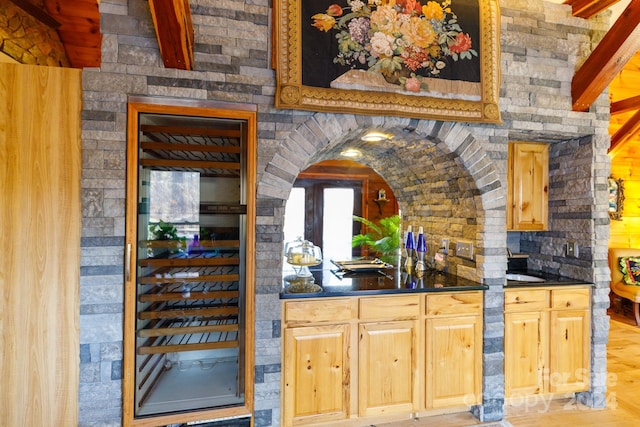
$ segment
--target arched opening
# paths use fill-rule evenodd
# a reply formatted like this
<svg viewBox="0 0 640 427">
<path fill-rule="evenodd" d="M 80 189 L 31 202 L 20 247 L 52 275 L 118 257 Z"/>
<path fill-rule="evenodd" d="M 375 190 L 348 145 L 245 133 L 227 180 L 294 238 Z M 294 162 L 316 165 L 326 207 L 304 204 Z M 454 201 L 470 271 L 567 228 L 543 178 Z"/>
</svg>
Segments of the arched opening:
<svg viewBox="0 0 640 427">
<path fill-rule="evenodd" d="M 504 208 L 504 199 L 491 193 L 502 188 L 495 165 L 473 136 L 460 124 L 412 120 L 392 119 L 380 124 L 363 123 L 347 120 L 336 123 L 323 122 L 324 115 L 318 113 L 291 133 L 289 143 L 282 145 L 270 166 L 288 168 L 289 182 L 282 183 L 283 174 L 278 174 L 278 185 L 283 203 L 287 200 L 299 173 L 318 162 L 342 160 L 344 151 L 354 150 L 360 153 L 357 162 L 372 169 L 380 175 L 397 200 L 403 226 L 423 227 L 429 252 L 434 253 L 445 243 L 449 244 L 449 272 L 480 281 L 483 274 L 475 256 L 469 259 L 455 256 L 455 244 L 460 241 L 469 242 L 475 246 L 475 254 L 482 254 L 482 233 L 504 231 L 503 227 L 495 226 L 495 230 L 486 230 L 484 205 L 487 200 L 500 200 Z M 362 137 L 372 129 L 387 135 L 383 141 L 367 141 Z M 269 177 L 264 177 L 259 186 L 259 192 L 268 192 Z M 268 167 L 267 172 L 276 171 Z"/>
</svg>

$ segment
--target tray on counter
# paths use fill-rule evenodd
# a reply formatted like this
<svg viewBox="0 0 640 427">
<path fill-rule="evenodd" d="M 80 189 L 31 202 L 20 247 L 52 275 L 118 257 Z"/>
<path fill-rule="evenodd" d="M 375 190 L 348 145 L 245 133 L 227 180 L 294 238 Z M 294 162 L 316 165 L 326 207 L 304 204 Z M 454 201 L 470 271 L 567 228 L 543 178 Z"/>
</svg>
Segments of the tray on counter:
<svg viewBox="0 0 640 427">
<path fill-rule="evenodd" d="M 342 261 L 337 261 L 331 260 L 332 263 L 337 266 L 340 270 L 353 273 L 360 272 L 374 272 L 379 270 L 386 269 L 395 268 L 393 265 L 386 263 L 381 260 L 376 258 L 377 259 L 358 259 Z"/>
</svg>

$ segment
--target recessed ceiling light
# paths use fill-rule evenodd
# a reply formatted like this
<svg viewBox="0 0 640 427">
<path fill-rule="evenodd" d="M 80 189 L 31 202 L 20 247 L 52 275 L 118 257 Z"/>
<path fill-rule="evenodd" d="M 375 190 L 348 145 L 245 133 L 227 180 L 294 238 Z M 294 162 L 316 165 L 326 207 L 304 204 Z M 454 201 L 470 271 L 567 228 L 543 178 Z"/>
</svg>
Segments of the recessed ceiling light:
<svg viewBox="0 0 640 427">
<path fill-rule="evenodd" d="M 351 148 L 341 151 L 340 155 L 344 157 L 353 158 L 357 158 L 362 156 L 362 152 L 359 150 Z"/>
<path fill-rule="evenodd" d="M 391 135 L 380 132 L 374 131 L 364 134 L 361 138 L 361 140 L 367 142 L 377 142 L 389 139 L 391 138 Z"/>
</svg>

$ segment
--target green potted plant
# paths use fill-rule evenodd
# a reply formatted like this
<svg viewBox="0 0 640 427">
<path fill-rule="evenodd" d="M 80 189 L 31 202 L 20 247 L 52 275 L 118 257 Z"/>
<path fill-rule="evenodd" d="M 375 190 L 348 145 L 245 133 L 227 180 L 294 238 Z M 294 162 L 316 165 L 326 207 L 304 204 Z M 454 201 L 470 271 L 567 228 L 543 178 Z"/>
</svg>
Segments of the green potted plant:
<svg viewBox="0 0 640 427">
<path fill-rule="evenodd" d="M 173 254 L 186 248 L 186 237 L 179 237 L 177 228 L 172 224 L 161 220 L 157 223 L 149 224 L 149 231 L 153 240 L 168 241 L 175 242 L 168 245 L 169 253 Z M 160 253 L 163 248 L 157 248 Z M 154 252 L 154 256 L 159 254 Z"/>
<path fill-rule="evenodd" d="M 359 222 L 366 226 L 367 233 L 353 236 L 352 241 L 352 247 L 356 247 L 365 246 L 372 250 L 381 260 L 390 264 L 395 264 L 397 260 L 398 251 L 400 247 L 400 215 L 393 215 L 388 217 L 380 219 L 379 223 L 377 224 L 365 218 L 357 216 L 353 216 L 354 220 Z"/>
</svg>

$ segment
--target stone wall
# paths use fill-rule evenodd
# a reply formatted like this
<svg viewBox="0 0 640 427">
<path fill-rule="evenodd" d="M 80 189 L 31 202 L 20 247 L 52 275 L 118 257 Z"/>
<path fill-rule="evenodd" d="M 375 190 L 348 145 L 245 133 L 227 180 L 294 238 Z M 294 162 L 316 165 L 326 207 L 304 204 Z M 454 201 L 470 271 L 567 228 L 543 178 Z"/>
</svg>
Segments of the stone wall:
<svg viewBox="0 0 640 427">
<path fill-rule="evenodd" d="M 490 287 L 485 296 L 484 361 L 484 402 L 473 411 L 483 420 L 501 419 L 503 412 L 503 287 L 506 264 L 506 169 L 507 145 L 510 140 L 546 141 L 552 144 L 551 232 L 521 234 L 521 245 L 534 251 L 533 261 L 543 268 L 556 269 L 595 283 L 594 302 L 593 392 L 582 396 L 599 406 L 605 393 L 606 302 L 604 297 L 609 277 L 606 262 L 606 203 L 608 100 L 603 94 L 588 113 L 571 112 L 571 79 L 577 66 L 584 60 L 607 27 L 605 20 L 587 21 L 572 17 L 568 6 L 521 0 L 501 0 L 502 85 L 500 103 L 503 123 L 498 125 L 436 122 L 423 120 L 409 127 L 409 119 L 278 110 L 272 106 L 276 79 L 270 63 L 270 2 L 266 0 L 191 0 L 195 33 L 195 71 L 163 69 L 146 0 L 104 0 L 100 2 L 103 35 L 101 70 L 86 70 L 83 75 L 83 223 L 81 287 L 81 362 L 80 425 L 85 426 L 120 425 L 122 374 L 122 324 L 126 157 L 126 112 L 128 96 L 139 95 L 248 103 L 258 105 L 258 162 L 255 390 L 255 426 L 279 425 L 281 350 L 279 298 L 284 204 L 297 174 L 312 162 L 335 157 L 340 148 L 355 141 L 367 128 L 380 127 L 397 135 L 387 146 L 366 146 L 364 162 L 383 175 L 397 196 L 406 222 L 424 226 L 432 243 L 442 237 L 472 239 L 477 249 L 475 262 L 452 259 L 456 273 L 483 281 Z M 568 237 L 580 243 L 580 259 L 567 259 L 557 249 Z"/>
</svg>

